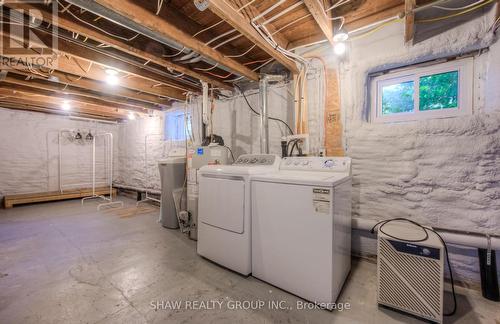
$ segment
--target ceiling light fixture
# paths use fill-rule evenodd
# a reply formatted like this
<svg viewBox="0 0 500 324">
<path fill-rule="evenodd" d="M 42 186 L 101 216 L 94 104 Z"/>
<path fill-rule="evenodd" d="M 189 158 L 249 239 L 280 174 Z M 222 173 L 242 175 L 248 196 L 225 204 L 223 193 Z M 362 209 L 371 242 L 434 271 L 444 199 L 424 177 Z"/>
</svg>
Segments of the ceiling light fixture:
<svg viewBox="0 0 500 324">
<path fill-rule="evenodd" d="M 129 120 L 135 120 L 136 118 L 136 117 L 135 113 L 131 112 L 129 112 L 128 117 Z"/>
<path fill-rule="evenodd" d="M 118 84 L 119 84 L 119 82 L 118 71 L 117 71 L 113 69 L 106 69 L 105 72 L 107 74 L 106 79 L 106 81 L 109 85 L 114 86 Z"/>
<path fill-rule="evenodd" d="M 348 40 L 349 39 L 349 35 L 344 29 L 340 29 L 334 34 L 333 39 L 333 41 L 336 42 L 344 42 Z"/>
</svg>

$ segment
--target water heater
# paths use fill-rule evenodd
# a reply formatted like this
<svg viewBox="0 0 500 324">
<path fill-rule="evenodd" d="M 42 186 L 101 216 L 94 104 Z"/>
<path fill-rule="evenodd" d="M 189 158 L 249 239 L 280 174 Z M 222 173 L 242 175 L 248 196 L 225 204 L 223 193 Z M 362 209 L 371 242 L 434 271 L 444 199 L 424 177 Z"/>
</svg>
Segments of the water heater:
<svg viewBox="0 0 500 324">
<path fill-rule="evenodd" d="M 186 221 L 189 225 L 189 237 L 194 240 L 197 240 L 198 224 L 198 195 L 199 181 L 198 173 L 200 168 L 205 165 L 222 164 L 228 164 L 228 154 L 229 152 L 227 148 L 223 146 L 211 144 L 212 145 L 196 147 L 190 150 L 188 154 L 187 193 L 187 205 L 188 219 Z"/>
<path fill-rule="evenodd" d="M 433 232 L 408 222 L 398 221 L 392 221 L 379 228 L 378 239 L 377 286 L 377 299 L 379 304 L 435 322 L 442 323 L 443 313 L 444 267 L 444 246 L 438 236 Z"/>
</svg>

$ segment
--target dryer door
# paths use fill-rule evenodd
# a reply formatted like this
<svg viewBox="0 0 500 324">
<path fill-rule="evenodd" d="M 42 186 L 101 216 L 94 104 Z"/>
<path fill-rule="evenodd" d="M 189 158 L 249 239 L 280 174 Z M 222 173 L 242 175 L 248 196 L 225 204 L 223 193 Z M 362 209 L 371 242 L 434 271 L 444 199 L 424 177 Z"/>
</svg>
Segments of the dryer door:
<svg viewBox="0 0 500 324">
<path fill-rule="evenodd" d="M 235 177 L 218 177 L 202 176 L 200 180 L 199 203 L 198 209 L 199 211 L 199 221 L 205 224 L 233 232 L 240 234 L 244 232 L 245 196 L 245 182 L 243 178 Z"/>
</svg>

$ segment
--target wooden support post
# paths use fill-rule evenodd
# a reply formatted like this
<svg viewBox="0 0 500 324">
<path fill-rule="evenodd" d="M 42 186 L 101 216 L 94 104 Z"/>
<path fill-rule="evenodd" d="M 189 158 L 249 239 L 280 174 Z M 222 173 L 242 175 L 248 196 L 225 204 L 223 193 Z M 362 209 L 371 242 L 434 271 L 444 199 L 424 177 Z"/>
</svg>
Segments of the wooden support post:
<svg viewBox="0 0 500 324">
<path fill-rule="evenodd" d="M 415 16 L 413 10 L 415 9 L 416 5 L 416 0 L 405 0 L 405 36 L 404 34 L 405 39 L 405 43 L 408 43 L 413 42 L 415 31 Z"/>
</svg>

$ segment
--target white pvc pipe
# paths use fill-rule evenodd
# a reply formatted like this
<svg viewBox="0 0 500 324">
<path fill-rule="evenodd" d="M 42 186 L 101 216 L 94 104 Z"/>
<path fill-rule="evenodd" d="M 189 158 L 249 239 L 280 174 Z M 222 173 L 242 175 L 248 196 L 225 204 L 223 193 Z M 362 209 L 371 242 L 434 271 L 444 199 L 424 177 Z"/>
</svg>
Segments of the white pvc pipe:
<svg viewBox="0 0 500 324">
<path fill-rule="evenodd" d="M 443 229 L 435 229 L 442 237 L 446 243 L 468 247 L 487 249 L 488 247 L 488 240 L 485 234 L 468 232 L 459 233 L 455 231 Z M 358 218 L 352 218 L 352 228 L 363 231 L 370 231 L 373 227 L 379 221 L 370 219 Z M 490 236 L 490 248 L 493 250 L 500 250 L 500 237 L 496 236 Z"/>
</svg>

